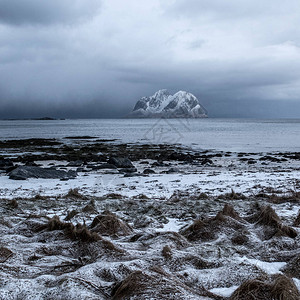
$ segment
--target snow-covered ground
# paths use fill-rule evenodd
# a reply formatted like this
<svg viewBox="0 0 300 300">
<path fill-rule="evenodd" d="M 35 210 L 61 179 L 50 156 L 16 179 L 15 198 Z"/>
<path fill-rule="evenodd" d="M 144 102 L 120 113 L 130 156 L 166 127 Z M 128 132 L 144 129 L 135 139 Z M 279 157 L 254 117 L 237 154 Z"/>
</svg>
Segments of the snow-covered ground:
<svg viewBox="0 0 300 300">
<path fill-rule="evenodd" d="M 4 172 L 0 176 L 1 217 L 0 222 L 0 275 L 2 280 L 0 284 L 0 299 L 110 299 L 120 291 L 119 284 L 132 277 L 138 284 L 140 290 L 130 282 L 129 289 L 135 296 L 131 299 L 226 299 L 246 280 L 258 277 L 280 274 L 291 276 L 299 290 L 300 274 L 295 272 L 291 275 L 287 270 L 292 259 L 299 256 L 300 229 L 294 224 L 300 209 L 299 199 L 287 196 L 299 191 L 300 168 L 299 162 L 288 160 L 282 163 L 271 162 L 265 165 L 259 160 L 257 155 L 251 155 L 257 161 L 254 166 L 240 160 L 235 153 L 228 157 L 213 157 L 213 164 L 205 165 L 174 161 L 155 168 L 155 174 L 144 175 L 143 170 L 153 164 L 153 160 L 133 162 L 137 170 L 130 178 L 116 170 L 90 170 L 83 172 L 79 170 L 77 178 L 66 181 L 43 179 L 11 180 Z M 57 216 L 64 222 L 86 224 L 86 228 L 99 234 L 99 240 L 86 242 L 68 235 L 61 224 L 51 228 L 49 218 Z M 272 207 L 282 222 L 279 227 L 263 224 L 250 218 L 268 205 Z M 185 231 L 196 220 L 202 220 L 207 227 L 206 238 L 191 238 Z M 110 212 L 114 214 L 115 223 L 109 228 L 115 232 L 97 231 L 92 225 L 98 215 L 111 218 Z M 68 161 L 35 161 L 42 166 L 58 165 L 63 169 L 77 169 L 67 166 Z M 238 215 L 218 217 L 218 213 L 223 210 L 224 205 L 231 205 Z M 281 226 L 287 226 L 295 236 L 288 236 L 280 231 Z M 275 193 L 279 198 L 266 197 Z M 127 227 L 126 231 L 122 233 L 122 226 Z"/>
<path fill-rule="evenodd" d="M 299 184 L 300 176 L 300 170 L 275 169 L 264 169 L 258 168 L 240 170 L 235 167 L 232 171 L 227 168 L 204 168 L 193 171 L 184 166 L 178 166 L 179 172 L 172 174 L 151 174 L 144 176 L 124 177 L 124 175 L 116 171 L 105 172 L 101 171 L 85 173 L 80 172 L 77 178 L 72 180 L 66 181 L 42 179 L 30 179 L 23 181 L 18 181 L 10 180 L 6 175 L 0 176 L 0 198 L 31 197 L 40 194 L 50 196 L 65 194 L 70 188 L 78 188 L 81 192 L 97 196 L 102 196 L 109 193 L 117 193 L 129 197 L 141 194 L 156 198 L 169 197 L 177 190 L 192 190 L 196 192 L 206 193 L 209 195 L 217 195 L 223 193 L 231 192 L 231 190 L 248 195 L 252 195 L 260 191 L 264 188 L 272 189 L 275 191 L 292 191 Z"/>
</svg>

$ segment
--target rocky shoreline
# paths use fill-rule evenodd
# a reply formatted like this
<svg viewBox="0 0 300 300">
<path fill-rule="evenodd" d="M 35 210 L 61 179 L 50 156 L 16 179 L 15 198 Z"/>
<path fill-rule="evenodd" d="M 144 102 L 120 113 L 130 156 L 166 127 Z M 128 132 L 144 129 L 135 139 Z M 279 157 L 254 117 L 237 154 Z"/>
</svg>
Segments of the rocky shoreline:
<svg viewBox="0 0 300 300">
<path fill-rule="evenodd" d="M 15 169 L 23 166 L 30 167 L 42 167 L 44 162 L 48 163 L 47 167 L 53 169 L 65 169 L 70 166 L 76 172 L 87 172 L 103 169 L 118 169 L 120 173 L 138 175 L 162 172 L 161 167 L 167 167 L 162 171 L 175 173 L 179 170 L 171 166 L 181 166 L 183 170 L 190 169 L 197 171 L 200 167 L 206 167 L 218 169 L 222 168 L 257 169 L 266 169 L 270 168 L 277 169 L 288 168 L 294 170 L 300 170 L 300 152 L 249 153 L 241 152 L 237 153 L 209 150 L 196 151 L 188 148 L 177 145 L 159 144 L 128 144 L 120 143 L 115 140 L 103 140 L 93 137 L 83 136 L 85 137 L 67 137 L 63 140 L 49 139 L 37 139 L 15 140 L 0 141 L 0 172 L 9 174 Z M 137 172 L 136 163 L 144 168 L 141 172 Z M 39 178 L 43 175 L 36 174 L 36 178 Z M 68 164 L 61 165 L 62 161 Z M 56 178 L 54 173 L 52 178 Z M 69 178 L 75 177 L 75 174 Z"/>
<path fill-rule="evenodd" d="M 0 251 L 0 299 L 229 299 L 233 300 L 252 299 L 253 295 L 258 299 L 299 299 L 300 277 L 299 271 L 300 207 L 300 153 L 237 153 L 209 150 L 197 151 L 176 145 L 124 144 L 114 140 L 101 140 L 95 137 L 69 137 L 61 140 L 47 139 L 13 140 L 0 142 L 0 179 L 1 215 L 0 222 L 1 238 Z"/>
</svg>

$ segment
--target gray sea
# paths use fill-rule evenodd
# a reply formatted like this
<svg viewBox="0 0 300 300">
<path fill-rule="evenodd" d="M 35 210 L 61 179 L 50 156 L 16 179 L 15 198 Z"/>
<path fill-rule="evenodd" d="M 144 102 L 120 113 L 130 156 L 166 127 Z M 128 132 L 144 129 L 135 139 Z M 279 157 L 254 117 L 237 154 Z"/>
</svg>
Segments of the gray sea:
<svg viewBox="0 0 300 300">
<path fill-rule="evenodd" d="M 300 151 L 300 119 L 279 119 L 275 120 L 237 119 L 222 119 L 209 118 L 205 119 L 81 119 L 59 120 L 0 120 L 0 139 L 51 138 L 63 138 L 67 136 L 92 136 L 101 139 L 116 139 L 125 143 L 165 143 L 180 144 L 197 149 L 210 149 L 226 151 L 255 152 L 284 151 Z"/>
</svg>

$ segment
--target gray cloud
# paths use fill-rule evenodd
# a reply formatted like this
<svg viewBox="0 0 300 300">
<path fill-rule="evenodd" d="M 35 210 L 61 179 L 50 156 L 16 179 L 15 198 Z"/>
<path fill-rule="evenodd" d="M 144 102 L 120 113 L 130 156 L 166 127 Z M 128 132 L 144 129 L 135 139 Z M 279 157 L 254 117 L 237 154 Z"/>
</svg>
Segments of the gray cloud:
<svg viewBox="0 0 300 300">
<path fill-rule="evenodd" d="M 260 18 L 260 17 L 267 18 L 274 15 L 281 17 L 286 14 L 290 14 L 295 11 L 299 10 L 299 4 L 297 0 L 291 0 L 287 2 L 278 0 L 273 0 L 271 4 L 269 1 L 259 1 L 259 2 L 248 0 L 241 1 L 237 0 L 224 1 L 222 0 L 175 0 L 169 7 L 168 13 L 173 13 L 179 16 L 198 17 L 208 16 L 220 18 L 230 18 L 234 22 L 236 18 L 239 19 Z"/>
<path fill-rule="evenodd" d="M 85 18 L 92 16 L 99 7 L 99 1 L 95 0 L 53 0 L 49 1 L 29 0 L 0 0 L 0 22 L 14 25 L 33 24 L 69 23 L 72 23 Z"/>
<path fill-rule="evenodd" d="M 299 17 L 300 9 L 294 0 L 287 3 L 275 0 L 270 8 L 270 1 L 264 0 L 259 2 L 230 0 L 225 1 L 163 0 L 144 1 L 132 0 L 72 1 L 68 0 L 52 1 L 15 0 L 0 1 L 0 118 L 11 117 L 49 115 L 63 117 L 119 117 L 129 112 L 140 97 L 153 94 L 157 89 L 166 88 L 173 92 L 186 89 L 199 97 L 212 116 L 248 117 L 295 116 L 300 107 L 300 52 Z"/>
</svg>

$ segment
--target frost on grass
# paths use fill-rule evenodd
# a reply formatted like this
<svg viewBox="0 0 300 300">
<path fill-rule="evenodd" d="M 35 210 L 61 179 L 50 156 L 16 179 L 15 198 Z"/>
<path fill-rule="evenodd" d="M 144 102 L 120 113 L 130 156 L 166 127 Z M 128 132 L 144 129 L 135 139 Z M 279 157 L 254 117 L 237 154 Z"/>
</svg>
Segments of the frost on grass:
<svg viewBox="0 0 300 300">
<path fill-rule="evenodd" d="M 294 225 L 298 209 L 294 208 L 281 219 L 282 211 L 297 204 L 293 201 L 270 203 L 268 199 L 256 196 L 246 198 L 239 194 L 213 197 L 201 197 L 188 191 L 176 194 L 168 199 L 119 197 L 94 197 L 87 194 L 83 197 L 73 192 L 66 197 L 36 197 L 25 199 L 17 199 L 18 207 L 14 208 L 6 201 L 2 201 L 0 227 L 1 236 L 0 253 L 0 273 L 3 280 L 0 287 L 0 299 L 29 299 L 33 298 L 46 299 L 220 299 L 225 299 L 225 292 L 232 300 L 251 299 L 249 295 L 255 295 L 256 299 L 299 299 L 298 292 L 290 278 L 299 278 L 299 228 Z M 88 205 L 94 209 L 85 209 Z"/>
</svg>

